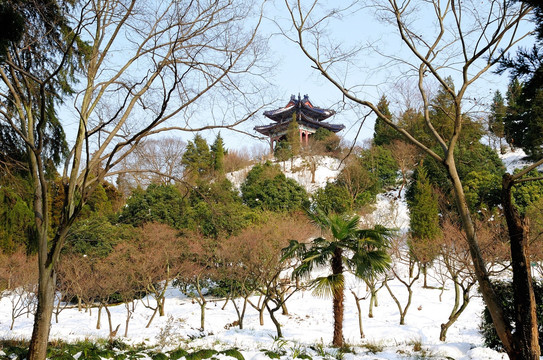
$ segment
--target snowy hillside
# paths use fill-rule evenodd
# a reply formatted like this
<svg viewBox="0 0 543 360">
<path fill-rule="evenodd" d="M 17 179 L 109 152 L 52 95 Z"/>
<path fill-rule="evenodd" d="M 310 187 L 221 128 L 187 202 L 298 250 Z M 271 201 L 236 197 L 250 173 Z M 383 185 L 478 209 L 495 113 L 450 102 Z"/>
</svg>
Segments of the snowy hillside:
<svg viewBox="0 0 543 360">
<path fill-rule="evenodd" d="M 308 193 L 313 193 L 319 188 L 325 187 L 327 183 L 333 181 L 339 174 L 343 166 L 340 160 L 332 157 L 324 156 L 312 156 L 308 157 L 297 157 L 292 160 L 281 162 L 276 162 L 284 173 L 287 178 L 292 178 L 305 188 Z M 250 167 L 226 174 L 226 177 L 233 183 L 235 187 L 239 188 L 244 181 L 251 168 Z M 313 175 L 311 170 L 313 167 L 315 170 Z"/>
</svg>

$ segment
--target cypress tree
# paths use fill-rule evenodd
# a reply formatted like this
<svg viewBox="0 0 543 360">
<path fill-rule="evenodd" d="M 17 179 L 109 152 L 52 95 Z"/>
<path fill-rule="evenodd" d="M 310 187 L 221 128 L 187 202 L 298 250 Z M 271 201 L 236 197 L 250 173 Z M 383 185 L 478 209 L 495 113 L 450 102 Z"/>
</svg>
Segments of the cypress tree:
<svg viewBox="0 0 543 360">
<path fill-rule="evenodd" d="M 414 186 L 412 199 L 408 203 L 410 214 L 410 236 L 409 243 L 410 249 L 415 257 L 421 264 L 425 276 L 424 285 L 426 288 L 426 267 L 433 261 L 439 250 L 439 240 L 441 233 L 439 222 L 439 213 L 438 200 L 427 177 L 425 170 L 421 163 L 417 170 L 417 178 L 412 186 Z"/>
</svg>

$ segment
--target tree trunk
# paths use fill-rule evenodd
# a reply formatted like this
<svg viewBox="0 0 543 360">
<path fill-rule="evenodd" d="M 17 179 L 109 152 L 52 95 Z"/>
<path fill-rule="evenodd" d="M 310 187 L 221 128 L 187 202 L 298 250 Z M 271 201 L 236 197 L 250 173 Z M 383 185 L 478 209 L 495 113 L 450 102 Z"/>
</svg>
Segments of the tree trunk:
<svg viewBox="0 0 543 360">
<path fill-rule="evenodd" d="M 36 312 L 31 340 L 29 347 L 28 360 L 45 360 L 46 358 L 48 341 L 50 330 L 54 302 L 56 279 L 56 273 L 51 265 L 48 267 L 42 267 L 40 263 L 40 268 L 38 292 L 38 304 Z"/>
<path fill-rule="evenodd" d="M 276 328 L 278 338 L 282 338 L 283 337 L 282 335 L 281 326 L 279 322 L 275 317 L 274 313 L 279 309 L 280 309 L 280 306 L 277 306 L 273 309 L 270 308 L 267 302 L 266 303 L 265 305 L 270 315 L 270 317 Z"/>
<path fill-rule="evenodd" d="M 509 235 L 511 251 L 511 259 L 513 270 L 513 289 L 516 320 L 514 339 L 518 348 L 517 352 L 520 358 L 525 359 L 535 360 L 539 359 L 540 351 L 538 340 L 538 327 L 536 313 L 536 306 L 530 267 L 530 262 L 527 253 L 527 238 L 524 225 L 519 213 L 513 204 L 511 190 L 514 183 L 511 174 L 505 174 L 502 183 L 502 204 L 507 223 Z"/>
<path fill-rule="evenodd" d="M 344 306 L 344 290 L 343 279 L 339 279 L 338 284 L 333 290 L 333 307 L 334 321 L 333 346 L 338 347 L 343 347 L 343 334 L 342 330 Z M 343 273 L 342 254 L 342 249 L 338 247 L 334 250 L 334 253 L 331 264 L 333 276 L 341 277 Z"/>
<path fill-rule="evenodd" d="M 360 301 L 364 299 L 365 298 L 359 298 L 354 291 L 351 290 L 351 294 L 352 292 L 354 299 L 355 297 L 355 302 L 357 307 L 358 315 L 359 330 L 360 336 L 362 339 L 366 337 L 365 336 L 363 330 L 362 312 L 360 304 Z"/>
<path fill-rule="evenodd" d="M 454 159 L 450 149 L 444 164 L 450 179 L 453 185 L 453 193 L 458 211 L 461 218 L 467 241 L 475 273 L 483 299 L 489 311 L 498 336 L 502 342 L 505 350 L 511 359 L 517 359 L 520 354 L 517 344 L 513 338 L 511 325 L 507 320 L 504 314 L 503 308 L 493 287 L 479 246 L 474 224 L 467 204 L 461 181 L 456 170 Z"/>
</svg>

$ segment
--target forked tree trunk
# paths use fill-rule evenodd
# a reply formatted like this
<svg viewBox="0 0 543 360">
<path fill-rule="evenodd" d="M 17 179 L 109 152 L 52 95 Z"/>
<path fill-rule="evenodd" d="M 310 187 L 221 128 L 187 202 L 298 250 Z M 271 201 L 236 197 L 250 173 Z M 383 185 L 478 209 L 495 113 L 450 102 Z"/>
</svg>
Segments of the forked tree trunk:
<svg viewBox="0 0 543 360">
<path fill-rule="evenodd" d="M 502 183 L 502 204 L 507 223 L 509 235 L 511 251 L 511 256 L 513 271 L 513 289 L 516 318 L 515 325 L 515 333 L 513 337 L 518 348 L 518 359 L 539 360 L 540 350 L 538 340 L 538 328 L 536 312 L 536 305 L 531 274 L 530 263 L 527 253 L 527 238 L 525 228 L 519 213 L 513 204 L 511 190 L 514 183 L 511 174 L 505 174 Z"/>
</svg>

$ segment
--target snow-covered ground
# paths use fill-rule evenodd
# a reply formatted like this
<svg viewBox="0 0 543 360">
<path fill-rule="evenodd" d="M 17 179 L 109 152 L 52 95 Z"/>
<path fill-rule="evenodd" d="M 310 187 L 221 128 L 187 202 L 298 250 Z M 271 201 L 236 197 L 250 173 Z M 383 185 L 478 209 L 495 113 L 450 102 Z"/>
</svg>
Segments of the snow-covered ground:
<svg viewBox="0 0 543 360">
<path fill-rule="evenodd" d="M 126 342 L 171 347 L 182 345 L 187 348 L 207 348 L 219 350 L 235 347 L 239 348 L 246 359 L 266 359 L 260 349 L 277 349 L 280 345 L 287 353 L 283 359 L 291 358 L 294 351 L 304 348 L 315 360 L 320 358 L 309 346 L 322 344 L 331 355 L 335 351 L 329 347 L 332 339 L 332 300 L 314 297 L 310 292 L 297 293 L 287 303 L 289 315 L 278 315 L 286 343 L 274 341 L 275 329 L 267 314 L 264 326 L 260 326 L 256 310 L 248 308 L 243 331 L 234 326 L 227 329 L 237 318 L 234 307 L 230 302 L 222 311 L 223 302 L 210 302 L 206 307 L 205 333 L 200 332 L 200 307 L 176 289 L 171 288 L 166 301 L 166 317 L 156 317 L 149 328 L 144 328 L 152 313 L 138 302 L 130 321 L 127 338 L 122 337 L 125 331 L 126 311 L 123 305 L 111 307 L 114 328 L 120 324 L 117 336 Z M 414 351 L 415 344 L 420 343 L 425 354 L 448 359 L 504 359 L 504 355 L 484 347 L 478 329 L 483 302 L 477 297 L 473 299 L 465 312 L 449 331 L 447 342 L 438 341 L 440 324 L 446 321 L 453 304 L 453 291 L 451 286 L 446 287 L 441 303 L 439 299 L 440 289 L 423 289 L 420 282 L 415 286 L 412 304 L 407 314 L 406 325 L 400 326 L 398 309 L 385 288 L 378 292 L 379 306 L 374 309 L 374 318 L 368 318 L 368 300 L 362 301 L 364 340 L 359 335 L 357 312 L 351 289 L 361 296 L 366 293 L 365 285 L 348 276 L 347 283 L 344 334 L 346 342 L 353 347 L 355 354 L 346 354 L 344 359 L 405 359 L 423 353 Z M 80 312 L 76 309 L 66 309 L 60 313 L 59 322 L 52 325 L 51 338 L 72 341 L 88 339 L 107 338 L 109 333 L 105 314 L 102 314 L 102 330 L 96 330 L 97 310 L 93 308 L 92 313 Z M 0 303 L 0 335 L 3 339 L 12 338 L 29 338 L 32 330 L 32 317 L 17 318 L 13 332 L 9 330 L 10 300 L 4 297 Z M 396 281 L 391 281 L 391 287 L 404 305 L 407 293 L 405 287 Z M 381 349 L 374 354 L 369 349 Z M 430 285 L 439 286 L 431 281 Z"/>
<path fill-rule="evenodd" d="M 113 327 L 120 325 L 117 336 L 125 342 L 155 346 L 163 350 L 180 346 L 190 349 L 210 349 L 221 350 L 234 347 L 239 348 L 246 359 L 262 360 L 268 358 L 262 350 L 285 350 L 282 360 L 294 358 L 296 354 L 304 351 L 315 359 L 335 358 L 336 351 L 331 347 L 333 318 L 331 300 L 313 296 L 309 291 L 296 293 L 287 303 L 289 315 L 277 315 L 281 324 L 285 341 L 279 341 L 276 336 L 275 328 L 266 312 L 265 325 L 260 325 L 257 311 L 248 306 L 243 330 L 231 325 L 237 318 L 234 306 L 229 302 L 223 310 L 224 301 L 210 301 L 206 307 L 205 332 L 200 331 L 200 306 L 175 288 L 170 288 L 166 302 L 166 316 L 155 318 L 150 327 L 145 328 L 153 312 L 137 302 L 128 327 L 128 337 L 123 337 L 126 327 L 126 308 L 122 305 L 111 307 Z M 484 347 L 482 337 L 479 332 L 480 318 L 483 307 L 482 300 L 477 296 L 473 298 L 466 310 L 449 330 L 446 343 L 439 341 L 440 324 L 446 321 L 454 303 L 454 293 L 452 284 L 446 285 L 440 302 L 440 285 L 429 270 L 429 283 L 434 289 L 422 289 L 422 279 L 415 284 L 412 303 L 407 313 L 405 325 L 399 325 L 399 310 L 386 289 L 381 289 L 378 294 L 379 306 L 374 309 L 374 318 L 368 318 L 369 299 L 362 300 L 363 324 L 365 338 L 360 338 L 356 305 L 351 290 L 361 297 L 366 296 L 366 286 L 351 276 L 346 276 L 344 336 L 347 343 L 355 352 L 344 354 L 343 359 L 385 359 L 389 360 L 418 358 L 453 359 L 457 360 L 478 359 L 498 360 L 506 358 L 505 354 Z M 97 308 L 90 313 L 71 308 L 60 312 L 59 323 L 52 323 L 51 338 L 72 341 L 88 339 L 109 338 L 106 314 L 102 313 L 102 330 L 96 330 Z M 397 193 L 379 194 L 374 213 L 362 219 L 367 226 L 378 223 L 406 231 L 409 224 L 407 207 L 403 198 L 397 198 Z M 331 158 L 319 158 L 314 182 L 311 181 L 311 172 L 302 159 L 297 159 L 291 164 L 296 171 L 292 172 L 290 160 L 279 165 L 286 170 L 287 176 L 294 178 L 311 191 L 317 186 L 323 186 L 337 175 L 340 165 L 339 161 Z M 0 336 L 4 339 L 29 339 L 33 322 L 32 316 L 17 318 L 13 331 L 9 331 L 11 302 L 8 297 L 0 300 Z M 407 290 L 398 280 L 392 280 L 389 285 L 404 307 L 407 299 Z M 513 153 L 503 160 L 517 166 L 521 154 Z M 236 184 L 241 184 L 248 169 L 230 178 Z M 219 355 L 220 359 L 231 358 Z M 421 350 L 415 348 L 420 344 Z"/>
<path fill-rule="evenodd" d="M 260 326 L 257 311 L 248 306 L 243 330 L 231 325 L 237 318 L 234 306 L 229 302 L 223 311 L 224 301 L 210 301 L 206 307 L 205 333 L 200 331 L 200 306 L 175 288 L 170 288 L 166 302 L 166 317 L 156 317 L 149 328 L 145 327 L 153 312 L 137 302 L 128 326 L 128 336 L 124 339 L 126 312 L 124 305 L 111 307 L 113 328 L 120 324 L 117 336 L 127 343 L 153 345 L 164 350 L 182 345 L 188 349 L 209 349 L 222 350 L 234 347 L 239 348 L 245 358 L 258 360 L 269 359 L 260 349 L 286 350 L 282 359 L 292 359 L 297 352 L 305 351 L 315 359 L 324 359 L 324 353 L 333 358 L 336 351 L 331 348 L 333 316 L 331 300 L 313 296 L 310 291 L 297 293 L 287 302 L 289 315 L 277 315 L 282 327 L 285 342 L 277 340 L 274 326 L 267 313 L 264 326 Z M 438 282 L 430 276 L 428 284 L 436 289 L 423 289 L 421 280 L 415 285 L 412 303 L 407 313 L 405 325 L 399 326 L 399 310 L 386 289 L 381 289 L 378 294 L 379 306 L 374 309 L 374 318 L 368 318 L 369 299 L 362 300 L 364 339 L 360 338 L 356 305 L 351 289 L 360 297 L 366 296 L 366 286 L 349 275 L 346 281 L 344 335 L 347 344 L 353 348 L 354 354 L 345 354 L 343 359 L 386 359 L 390 360 L 411 358 L 464 359 L 506 359 L 505 355 L 484 347 L 482 338 L 478 331 L 483 304 L 479 297 L 473 298 L 467 309 L 449 330 L 446 343 L 439 341 L 440 324 L 446 321 L 454 303 L 454 292 L 451 284 L 445 287 L 441 302 Z M 52 325 L 51 338 L 69 341 L 104 338 L 109 336 L 106 314 L 102 313 L 102 330 L 96 330 L 97 308 L 88 313 L 73 308 L 62 311 L 59 316 L 59 322 Z M 404 201 L 390 193 L 379 195 L 374 214 L 365 220 L 368 224 L 379 223 L 405 230 L 408 225 L 407 209 Z M 9 331 L 10 303 L 8 297 L 0 300 L 0 334 L 2 338 L 29 339 L 32 329 L 32 317 L 21 317 L 16 320 L 14 330 Z M 393 279 L 390 283 L 393 292 L 405 307 L 408 290 L 398 281 Z M 422 344 L 422 350 L 414 351 L 417 344 Z M 323 349 L 320 353 L 312 348 Z"/>
</svg>

